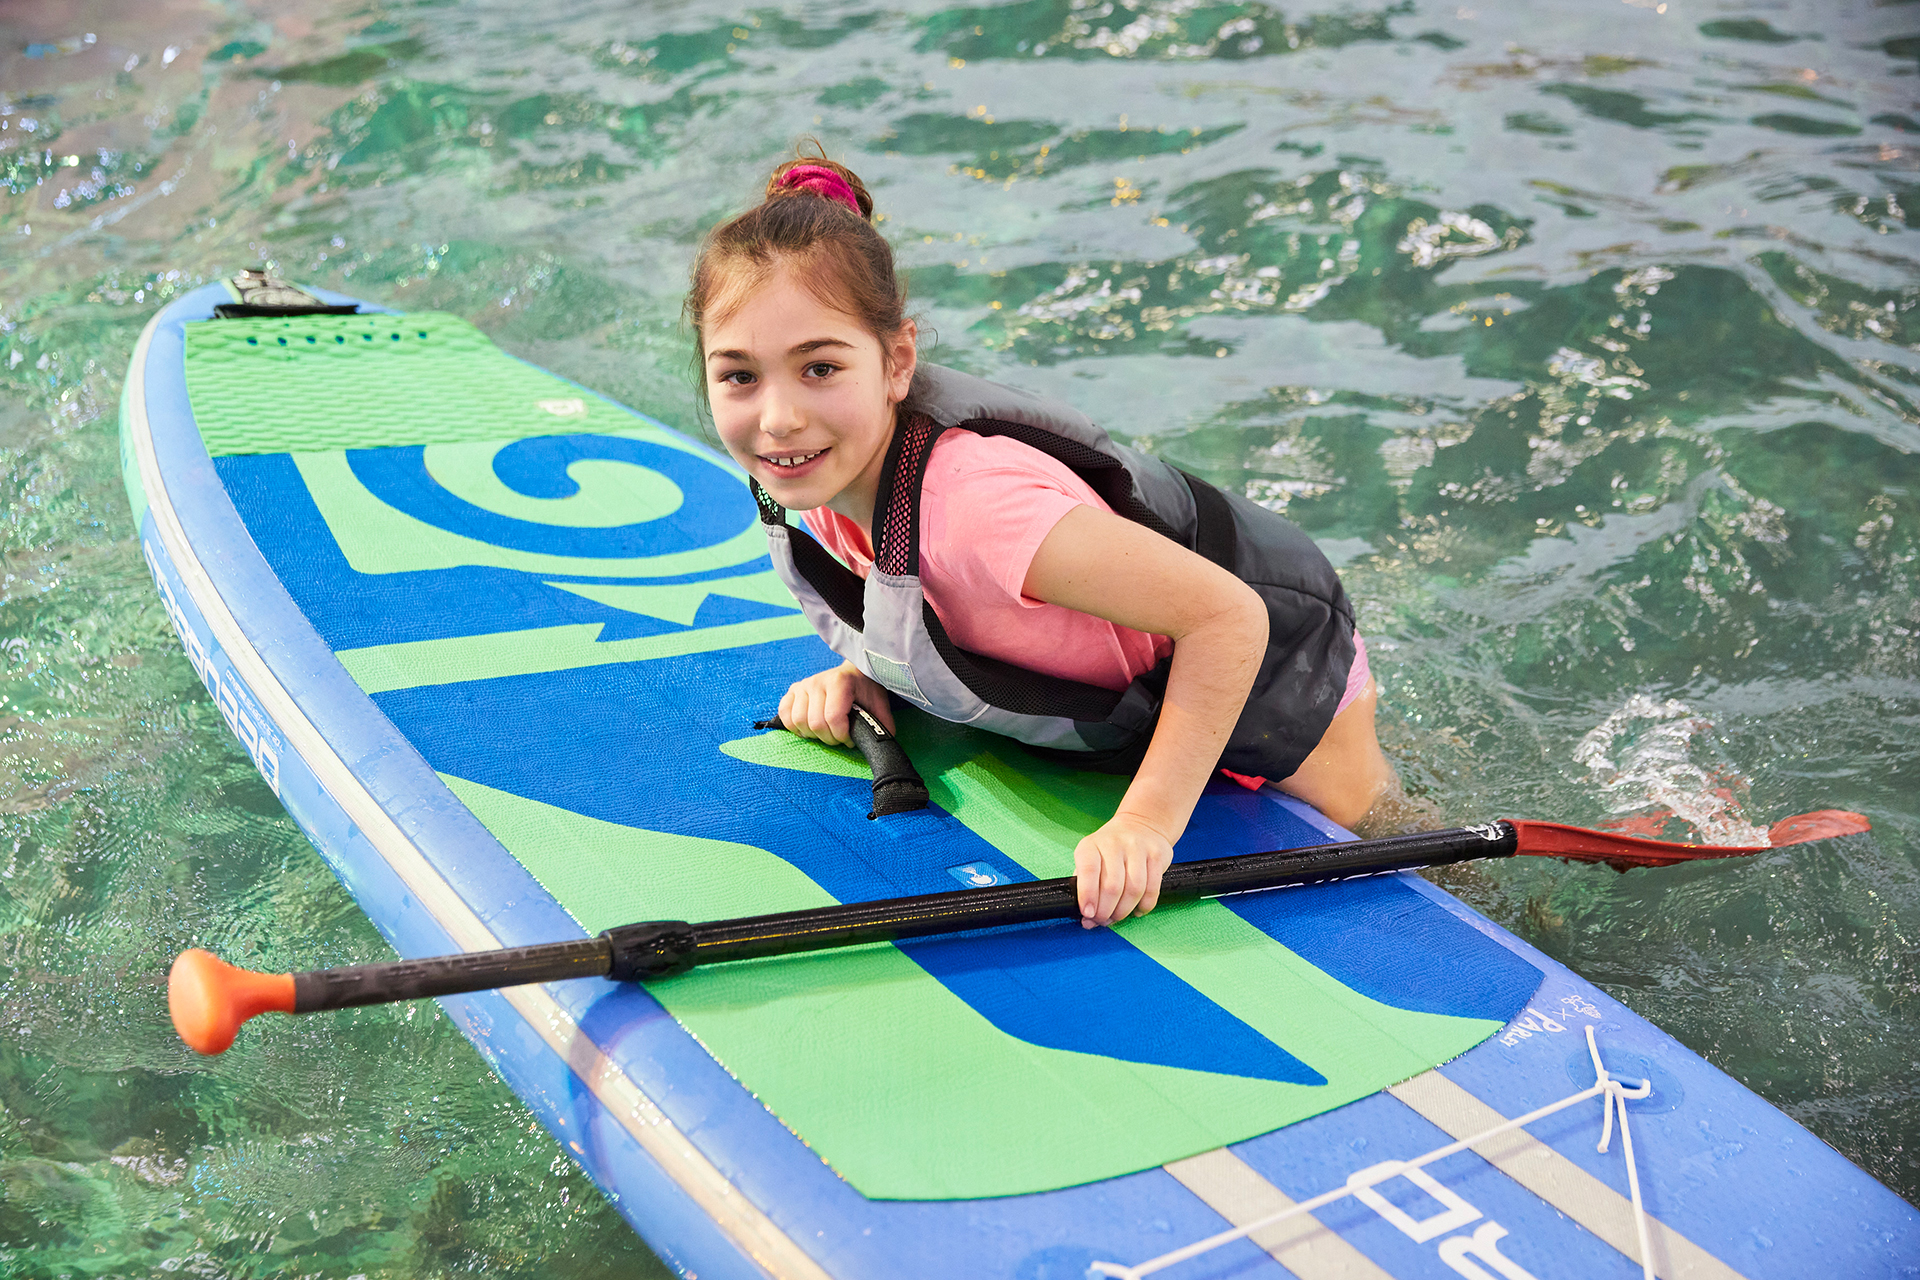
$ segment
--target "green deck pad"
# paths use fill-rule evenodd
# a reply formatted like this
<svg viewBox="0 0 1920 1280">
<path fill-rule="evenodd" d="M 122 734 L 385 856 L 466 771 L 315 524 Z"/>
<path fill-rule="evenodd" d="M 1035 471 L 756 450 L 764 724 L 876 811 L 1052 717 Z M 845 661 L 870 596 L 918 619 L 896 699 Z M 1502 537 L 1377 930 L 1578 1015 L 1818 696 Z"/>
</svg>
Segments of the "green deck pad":
<svg viewBox="0 0 1920 1280">
<path fill-rule="evenodd" d="M 516 439 L 562 431 L 615 432 L 632 426 L 634 416 L 567 381 L 504 354 L 472 323 L 444 313 L 418 312 L 403 315 L 312 316 L 215 320 L 186 325 L 186 380 L 202 438 L 212 456 Z"/>
<path fill-rule="evenodd" d="M 1239 1018 L 1321 1072 L 1329 1084 L 1315 1087 L 1136 1063 L 1036 1046 L 998 1030 L 890 944 L 721 967 L 651 984 L 655 995 L 741 1082 L 865 1196 L 890 1199 L 976 1198 L 1046 1190 L 1133 1172 L 1239 1141 L 1358 1099 L 1459 1054 L 1497 1029 L 1496 1022 L 1398 1010 L 1348 989 L 1216 902 L 1176 904 L 1118 926 L 1130 942 Z M 710 919 L 823 905 L 833 899 L 784 860 L 753 846 L 621 826 L 448 776 L 448 786 L 589 931 L 640 919 Z M 1044 786 L 981 749 L 991 738 L 919 719 L 902 731 L 937 803 L 1037 876 L 1061 875 L 1116 780 L 1062 770 Z M 846 753 L 776 732 L 727 743 L 720 749 L 754 764 L 860 777 L 865 767 Z M 986 1098 L 989 1106 L 955 1106 L 956 1098 Z"/>
</svg>

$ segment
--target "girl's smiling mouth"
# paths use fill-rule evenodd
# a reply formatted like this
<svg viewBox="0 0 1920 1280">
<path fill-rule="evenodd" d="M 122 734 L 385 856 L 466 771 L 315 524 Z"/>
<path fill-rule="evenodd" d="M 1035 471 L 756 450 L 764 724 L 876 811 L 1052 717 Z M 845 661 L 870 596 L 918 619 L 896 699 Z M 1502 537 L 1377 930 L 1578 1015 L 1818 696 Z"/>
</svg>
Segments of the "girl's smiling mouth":
<svg viewBox="0 0 1920 1280">
<path fill-rule="evenodd" d="M 792 475 L 811 469 L 810 465 L 830 452 L 829 448 L 806 453 L 779 455 L 761 455 L 762 460 L 780 472 Z"/>
</svg>

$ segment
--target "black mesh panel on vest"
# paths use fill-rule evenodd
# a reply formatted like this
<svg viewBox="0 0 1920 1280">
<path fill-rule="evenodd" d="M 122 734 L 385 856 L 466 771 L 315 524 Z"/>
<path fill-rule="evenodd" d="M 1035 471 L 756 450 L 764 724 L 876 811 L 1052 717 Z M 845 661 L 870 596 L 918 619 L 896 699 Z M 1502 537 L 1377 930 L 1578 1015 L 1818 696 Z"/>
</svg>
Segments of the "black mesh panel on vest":
<svg viewBox="0 0 1920 1280">
<path fill-rule="evenodd" d="M 964 650 L 954 643 L 930 605 L 923 604 L 924 624 L 936 650 L 956 677 L 975 695 L 995 707 L 1020 714 L 1036 716 L 1059 716 L 1081 721 L 1100 722 L 1109 719 L 1123 696 L 1120 692 L 1028 670 L 1003 661 Z"/>
<path fill-rule="evenodd" d="M 763 524 L 777 525 L 786 523 L 786 510 L 750 476 L 749 484 L 756 501 L 760 518 Z"/>
<path fill-rule="evenodd" d="M 844 624 L 859 632 L 864 632 L 864 581 L 840 562 L 803 529 L 789 526 L 787 533 L 795 567 L 802 579 L 812 586 Z"/>
<path fill-rule="evenodd" d="M 942 429 L 924 414 L 913 414 L 901 425 L 882 471 L 881 491 L 876 495 L 877 535 L 875 542 L 875 568 L 892 576 L 917 576 L 919 567 L 918 519 L 923 477 L 929 454 Z"/>
</svg>

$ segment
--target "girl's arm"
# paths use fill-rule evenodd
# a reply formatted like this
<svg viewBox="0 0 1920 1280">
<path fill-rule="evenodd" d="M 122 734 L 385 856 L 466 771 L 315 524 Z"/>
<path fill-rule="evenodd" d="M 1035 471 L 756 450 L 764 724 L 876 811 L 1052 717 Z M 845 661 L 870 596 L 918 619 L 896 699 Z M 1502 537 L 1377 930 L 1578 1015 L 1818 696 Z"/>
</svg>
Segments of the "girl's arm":
<svg viewBox="0 0 1920 1280">
<path fill-rule="evenodd" d="M 1268 640 L 1268 614 L 1257 593 L 1228 571 L 1146 527 L 1109 512 L 1079 505 L 1063 516 L 1038 547 L 1022 588 L 1027 596 L 1174 640 L 1174 650 L 1163 709 L 1146 755 L 1112 819 L 1081 841 L 1074 854 L 1083 924 L 1100 925 L 1152 910 L 1173 851 L 1244 707 Z"/>
</svg>

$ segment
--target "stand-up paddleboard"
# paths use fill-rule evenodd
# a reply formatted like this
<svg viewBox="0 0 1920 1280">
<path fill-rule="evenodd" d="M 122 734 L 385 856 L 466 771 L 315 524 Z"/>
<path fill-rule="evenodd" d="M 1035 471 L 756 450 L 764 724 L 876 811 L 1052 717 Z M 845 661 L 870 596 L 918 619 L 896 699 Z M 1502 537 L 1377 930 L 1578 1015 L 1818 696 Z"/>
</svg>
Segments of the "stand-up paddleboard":
<svg viewBox="0 0 1920 1280">
<path fill-rule="evenodd" d="M 1132 1272 L 1177 1277 L 1628 1277 L 1706 1277 L 1906 1274 L 1920 1257 L 1920 1214 L 1791 1121 L 1587 983 L 1414 876 L 1396 875 L 1174 905 L 1109 931 L 1052 922 L 701 969 L 643 987 L 592 979 L 446 998 L 447 1011 L 664 1260 L 699 1277 L 1069 1277 Z M 186 294 L 153 319 L 135 351 L 123 406 L 123 463 L 147 561 L 192 663 L 271 787 L 400 955 L 421 956 L 581 937 L 630 920 L 723 918 L 1070 874 L 1073 844 L 1113 809 L 1122 782 L 1046 763 L 999 739 L 903 712 L 900 737 L 932 792 L 931 808 L 873 819 L 869 773 L 855 756 L 752 726 L 793 679 L 831 660 L 771 570 L 751 497 L 730 461 L 646 418 L 501 353 L 465 321 L 271 289 L 255 278 Z M 1182 861 L 1345 838 L 1306 805 L 1222 783 L 1206 795 L 1175 855 Z M 1176 1260 L 1177 1251 L 1304 1204 L 1312 1207 Z M 1632 1127 L 1596 1152 L 1609 1096 Z M 1521 1128 L 1482 1134 L 1585 1091 L 1587 1096 Z"/>
</svg>

